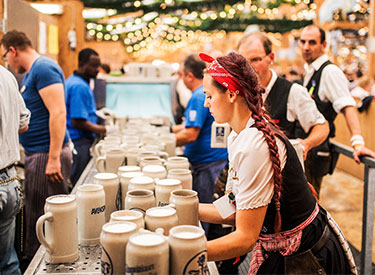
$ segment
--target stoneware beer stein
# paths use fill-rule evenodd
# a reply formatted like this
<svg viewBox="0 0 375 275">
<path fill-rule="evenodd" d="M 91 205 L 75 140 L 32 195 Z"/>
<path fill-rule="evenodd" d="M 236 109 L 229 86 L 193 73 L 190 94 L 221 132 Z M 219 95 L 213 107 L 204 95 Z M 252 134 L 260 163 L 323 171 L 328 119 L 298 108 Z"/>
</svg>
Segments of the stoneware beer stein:
<svg viewBox="0 0 375 275">
<path fill-rule="evenodd" d="M 185 157 L 169 157 L 166 163 L 166 167 L 168 171 L 169 171 L 173 169 L 189 169 L 189 164 L 190 166 L 188 159 Z"/>
<path fill-rule="evenodd" d="M 140 162 L 139 164 L 140 168 L 143 168 L 144 166 L 151 165 L 155 165 L 164 166 L 165 164 L 165 160 L 160 158 L 161 157 L 155 156 L 150 156 L 148 157 L 143 157 Z"/>
<path fill-rule="evenodd" d="M 173 170 L 169 170 L 168 173 L 167 178 L 175 179 L 179 179 L 181 182 L 184 190 L 185 189 L 192 189 L 192 175 L 190 170 L 186 169 L 171 169 Z"/>
<path fill-rule="evenodd" d="M 121 173 L 136 172 L 140 172 L 141 170 L 142 169 L 138 166 L 133 165 L 129 166 L 120 166 L 118 169 L 118 174 L 120 177 Z"/>
<path fill-rule="evenodd" d="M 137 176 L 139 177 L 134 177 L 130 179 L 130 182 L 128 188 L 129 192 L 130 190 L 139 189 L 146 189 L 150 190 L 154 192 L 155 190 L 155 188 L 154 179 L 150 177 L 146 176 Z"/>
<path fill-rule="evenodd" d="M 96 157 L 103 156 L 104 156 L 107 151 L 115 149 L 119 149 L 121 148 L 119 144 L 115 143 L 109 143 L 102 141 L 98 143 L 97 143 L 94 148 L 95 155 Z"/>
<path fill-rule="evenodd" d="M 105 139 L 103 139 L 105 143 L 109 143 L 120 144 L 122 143 L 122 137 L 119 135 L 108 135 L 103 138 Z"/>
<path fill-rule="evenodd" d="M 169 204 L 170 195 L 172 191 L 179 189 L 182 189 L 182 185 L 180 180 L 174 179 L 162 179 L 155 182 L 155 191 L 156 205 L 159 206 L 164 206 Z"/>
<path fill-rule="evenodd" d="M 75 261 L 78 257 L 78 242 L 77 219 L 77 206 L 75 197 L 71 195 L 55 195 L 47 198 L 44 208 L 45 214 L 38 218 L 36 225 L 36 232 L 38 240 L 45 248 L 47 252 L 46 257 L 46 261 L 50 263 L 66 263 Z M 43 224 L 45 224 L 45 236 L 43 232 Z"/>
<path fill-rule="evenodd" d="M 125 156 L 125 151 L 121 149 L 112 149 L 108 151 L 107 151 L 105 155 L 106 156 L 101 156 L 96 159 L 96 168 L 100 174 L 101 173 L 105 172 L 112 173 L 117 173 L 119 167 L 125 165 L 125 160 L 126 154 Z"/>
<path fill-rule="evenodd" d="M 147 176 L 150 177 L 154 179 L 165 179 L 167 176 L 167 172 L 165 168 L 163 166 L 159 165 L 148 165 L 143 167 L 142 171 L 146 177 Z"/>
<path fill-rule="evenodd" d="M 117 175 L 118 174 L 110 173 L 99 173 L 94 176 L 94 182 L 95 184 L 99 184 L 103 186 L 105 194 L 105 204 L 106 208 L 105 215 L 105 221 L 108 222 L 110 218 L 110 214 L 115 211 L 118 210 L 119 203 L 118 202 L 120 198 L 118 197 L 119 189 L 119 179 Z"/>
<path fill-rule="evenodd" d="M 170 197 L 169 201 L 174 208 L 175 208 L 177 213 L 178 219 L 180 225 L 191 225 L 198 226 L 199 222 L 198 210 L 199 208 L 199 201 L 198 196 L 196 191 L 184 189 L 179 189 L 181 190 L 176 190 L 172 191 Z"/>
<path fill-rule="evenodd" d="M 134 190 L 128 191 L 127 194 L 125 201 L 125 210 L 135 210 L 140 212 L 145 215 L 147 209 L 154 207 L 156 205 L 153 191 L 145 189 L 136 189 Z"/>
<path fill-rule="evenodd" d="M 163 206 L 165 207 L 155 207 L 151 208 L 146 211 L 145 222 L 146 229 L 148 229 L 152 231 L 154 231 L 158 228 L 162 228 L 164 231 L 164 235 L 168 236 L 169 232 L 170 229 L 175 226 L 178 225 L 178 219 L 175 208 L 169 207 Z"/>
<path fill-rule="evenodd" d="M 102 252 L 101 261 L 101 270 L 102 274 L 124 274 L 125 268 L 126 250 L 126 246 L 128 242 L 129 237 L 136 232 L 136 224 L 131 222 L 122 221 L 120 222 L 111 222 L 104 225 L 100 236 L 100 240 Z"/>
<path fill-rule="evenodd" d="M 139 274 L 169 274 L 169 248 L 167 239 L 163 236 L 153 232 L 140 232 L 130 236 L 126 250 L 126 274 L 130 275 Z"/>
<path fill-rule="evenodd" d="M 133 210 L 119 210 L 119 211 L 112 212 L 110 222 L 117 221 L 127 221 L 135 223 L 137 226 L 137 230 L 145 227 L 143 216 L 144 215 L 140 212 Z"/>
<path fill-rule="evenodd" d="M 77 203 L 78 213 L 78 233 L 79 243 L 82 245 L 95 245 L 99 243 L 101 230 L 105 222 L 105 194 L 103 186 L 98 184 L 84 184 L 77 187 L 76 199 Z"/>
<path fill-rule="evenodd" d="M 161 141 L 165 143 L 165 150 L 168 154 L 170 157 L 175 156 L 176 144 L 176 139 L 175 134 L 171 133 L 164 133 L 159 137 L 160 141 Z"/>
<path fill-rule="evenodd" d="M 170 269 L 171 274 L 208 274 L 207 259 L 207 243 L 204 231 L 202 228 L 196 226 L 180 225 L 171 229 L 168 239 L 170 248 Z"/>
<path fill-rule="evenodd" d="M 120 179 L 122 202 L 122 208 L 124 208 L 126 195 L 129 189 L 128 188 L 131 179 L 135 177 L 140 177 L 144 175 L 142 172 L 126 172 L 128 173 L 124 173 L 120 174 Z"/>
<path fill-rule="evenodd" d="M 130 148 L 132 149 L 128 149 L 126 153 L 126 165 L 138 165 L 137 158 L 139 153 L 144 151 L 143 149 L 139 148 Z"/>
<path fill-rule="evenodd" d="M 146 150 L 139 152 L 137 158 L 137 164 L 140 164 L 141 160 L 145 157 L 156 156 L 161 158 L 165 160 L 167 160 L 168 156 L 169 155 L 165 152 L 159 151 L 144 151 Z"/>
</svg>

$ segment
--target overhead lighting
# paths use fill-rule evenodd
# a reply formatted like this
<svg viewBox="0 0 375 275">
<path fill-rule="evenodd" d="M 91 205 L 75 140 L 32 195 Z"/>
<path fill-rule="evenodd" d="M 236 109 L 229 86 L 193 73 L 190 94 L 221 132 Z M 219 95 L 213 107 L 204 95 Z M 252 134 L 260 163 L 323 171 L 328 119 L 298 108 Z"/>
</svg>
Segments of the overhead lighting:
<svg viewBox="0 0 375 275">
<path fill-rule="evenodd" d="M 31 6 L 35 9 L 44 14 L 62 14 L 63 12 L 63 10 L 62 5 L 58 4 L 39 4 L 31 3 Z"/>
</svg>

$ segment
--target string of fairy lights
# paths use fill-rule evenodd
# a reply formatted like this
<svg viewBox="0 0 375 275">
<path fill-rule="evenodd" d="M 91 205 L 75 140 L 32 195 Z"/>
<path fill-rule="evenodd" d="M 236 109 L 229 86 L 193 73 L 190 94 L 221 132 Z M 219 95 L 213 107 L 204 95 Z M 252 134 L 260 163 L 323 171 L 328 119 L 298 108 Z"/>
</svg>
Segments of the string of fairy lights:
<svg viewBox="0 0 375 275">
<path fill-rule="evenodd" d="M 152 51 L 163 55 L 172 47 L 178 48 L 201 43 L 207 43 L 224 38 L 227 32 L 234 31 L 244 31 L 248 25 L 257 24 L 265 31 L 283 33 L 310 24 L 315 17 L 316 5 L 308 0 L 278 0 L 281 4 L 289 3 L 288 7 L 279 6 L 275 5 L 275 1 L 255 1 L 247 0 L 231 5 L 227 4 L 220 10 L 208 9 L 191 11 L 186 8 L 182 10 L 176 10 L 166 13 L 154 11 L 145 14 L 135 12 L 129 15 L 108 17 L 100 20 L 86 19 L 86 39 L 101 41 L 123 41 L 127 52 L 135 58 Z M 132 6 L 141 8 L 142 1 L 134 1 Z M 165 5 L 170 4 L 169 0 L 165 0 Z"/>
</svg>

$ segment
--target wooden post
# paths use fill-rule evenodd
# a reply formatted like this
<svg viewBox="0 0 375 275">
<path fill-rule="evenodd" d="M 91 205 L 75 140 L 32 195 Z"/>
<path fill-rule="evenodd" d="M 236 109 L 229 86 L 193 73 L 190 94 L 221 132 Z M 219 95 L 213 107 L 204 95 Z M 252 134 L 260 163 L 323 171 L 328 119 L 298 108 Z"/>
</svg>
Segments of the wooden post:
<svg viewBox="0 0 375 275">
<path fill-rule="evenodd" d="M 370 0 L 370 10 L 369 23 L 368 42 L 369 42 L 368 47 L 369 54 L 368 55 L 368 76 L 373 79 L 375 79 L 375 67 L 374 69 L 375 63 L 375 17 L 374 19 L 375 13 L 375 0 Z"/>
<path fill-rule="evenodd" d="M 59 49 L 58 62 L 62 69 L 66 78 L 72 74 L 74 70 L 78 68 L 78 53 L 83 47 L 84 43 L 85 27 L 84 20 L 82 16 L 83 4 L 80 0 L 72 0 L 68 1 L 60 1 L 63 6 L 63 14 L 59 18 L 58 24 L 59 30 Z M 74 29 L 76 33 L 76 41 L 77 39 L 76 49 L 74 50 L 69 47 L 68 32 L 72 29 Z"/>
</svg>

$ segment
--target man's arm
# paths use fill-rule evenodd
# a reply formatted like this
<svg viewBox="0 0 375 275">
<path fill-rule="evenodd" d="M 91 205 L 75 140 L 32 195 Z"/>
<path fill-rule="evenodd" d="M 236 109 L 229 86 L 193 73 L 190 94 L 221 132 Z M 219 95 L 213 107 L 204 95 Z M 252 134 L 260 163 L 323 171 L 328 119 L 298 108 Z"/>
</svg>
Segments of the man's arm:
<svg viewBox="0 0 375 275">
<path fill-rule="evenodd" d="M 307 138 L 303 139 L 299 139 L 300 143 L 304 146 L 304 150 L 303 154 L 305 160 L 309 150 L 319 145 L 326 140 L 329 134 L 329 125 L 322 114 L 319 111 L 314 100 L 309 95 L 306 88 L 298 84 L 293 83 L 288 100 L 288 109 L 287 118 L 289 117 L 292 119 L 297 119 L 305 132 L 308 133 L 310 130 L 310 133 Z"/>
<path fill-rule="evenodd" d="M 49 155 L 45 173 L 49 181 L 57 183 L 62 181 L 63 179 L 61 172 L 61 167 L 60 156 L 62 148 L 63 141 L 65 136 L 66 128 L 66 111 L 64 93 L 64 87 L 62 83 L 57 83 L 48 86 L 38 91 L 45 105 L 49 112 L 50 143 Z"/>
<path fill-rule="evenodd" d="M 319 145 L 325 141 L 329 134 L 329 125 L 327 121 L 326 121 L 322 124 L 317 124 L 313 126 L 310 133 L 308 137 L 304 139 L 298 139 L 300 142 L 304 147 L 303 155 L 305 160 L 306 160 L 307 153 L 308 153 L 310 149 Z"/>
<path fill-rule="evenodd" d="M 72 125 L 73 127 L 83 131 L 99 134 L 104 134 L 106 133 L 106 129 L 105 126 L 95 124 L 85 119 L 82 119 L 72 118 Z"/>
<path fill-rule="evenodd" d="M 183 123 L 181 124 L 180 124 L 172 126 L 172 132 L 176 134 L 185 129 L 185 124 Z"/>
<path fill-rule="evenodd" d="M 198 127 L 188 127 L 181 131 L 176 134 L 176 144 L 177 146 L 181 146 L 194 142 L 198 137 L 200 132 L 200 128 Z"/>
<path fill-rule="evenodd" d="M 347 125 L 352 136 L 361 136 L 361 132 L 360 125 L 357 113 L 354 107 L 352 106 L 346 106 L 341 110 L 344 115 Z M 359 156 L 369 156 L 373 158 L 375 158 L 375 153 L 369 149 L 364 146 L 364 144 L 357 144 L 355 145 L 353 144 L 354 149 L 353 156 L 356 162 L 360 163 Z"/>
</svg>

